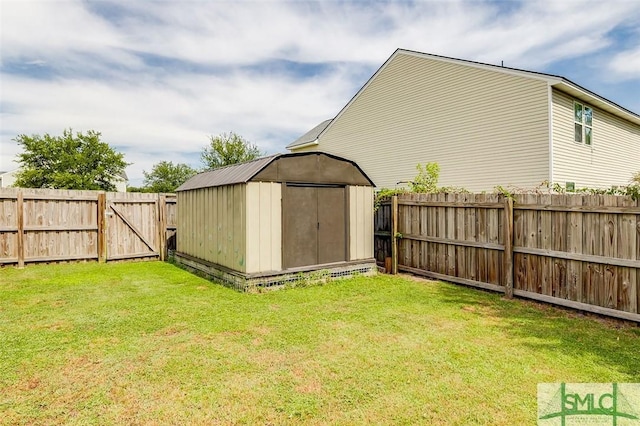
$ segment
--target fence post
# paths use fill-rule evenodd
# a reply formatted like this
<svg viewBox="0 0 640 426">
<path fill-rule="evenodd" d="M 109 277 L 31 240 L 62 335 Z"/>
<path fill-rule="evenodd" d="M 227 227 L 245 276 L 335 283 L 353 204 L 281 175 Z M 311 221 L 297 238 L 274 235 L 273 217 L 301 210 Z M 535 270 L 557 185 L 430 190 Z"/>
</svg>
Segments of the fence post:
<svg viewBox="0 0 640 426">
<path fill-rule="evenodd" d="M 513 198 L 506 196 L 505 200 L 504 241 L 504 273 L 505 297 L 510 299 L 513 298 L 513 231 L 514 227 L 513 220 L 514 222 L 513 207 Z"/>
<path fill-rule="evenodd" d="M 97 206 L 97 227 L 98 237 L 97 235 L 98 242 L 97 246 L 98 254 L 98 262 L 102 263 L 106 261 L 106 193 L 102 192 L 98 193 Z"/>
<path fill-rule="evenodd" d="M 398 252 L 397 241 L 398 219 L 398 199 L 397 195 L 393 195 L 391 199 L 391 251 L 392 257 L 391 274 L 398 274 Z"/>
<path fill-rule="evenodd" d="M 18 268 L 24 268 L 24 262 L 25 258 L 24 253 L 24 235 L 24 211 L 23 194 L 21 190 L 19 190 L 17 196 L 17 202 L 16 206 L 17 210 L 16 214 L 17 218 L 17 244 Z"/>
<path fill-rule="evenodd" d="M 165 261 L 166 257 L 166 233 L 166 198 L 164 194 L 158 194 L 158 215 L 159 223 L 158 221 L 159 231 L 159 255 L 161 261 Z"/>
</svg>

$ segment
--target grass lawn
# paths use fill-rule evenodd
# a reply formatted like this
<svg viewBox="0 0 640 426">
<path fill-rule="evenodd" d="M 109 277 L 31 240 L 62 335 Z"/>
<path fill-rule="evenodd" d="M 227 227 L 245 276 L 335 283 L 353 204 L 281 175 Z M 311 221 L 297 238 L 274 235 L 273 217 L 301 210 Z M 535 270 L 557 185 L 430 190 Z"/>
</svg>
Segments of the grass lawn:
<svg viewBox="0 0 640 426">
<path fill-rule="evenodd" d="M 537 423 L 536 387 L 538 382 L 640 382 L 640 328 L 518 300 L 506 301 L 499 295 L 453 285 L 398 276 L 363 277 L 316 286 L 261 294 L 242 294 L 197 277 L 165 262 L 44 266 L 0 269 L 0 424 L 444 424 L 524 425 Z"/>
</svg>

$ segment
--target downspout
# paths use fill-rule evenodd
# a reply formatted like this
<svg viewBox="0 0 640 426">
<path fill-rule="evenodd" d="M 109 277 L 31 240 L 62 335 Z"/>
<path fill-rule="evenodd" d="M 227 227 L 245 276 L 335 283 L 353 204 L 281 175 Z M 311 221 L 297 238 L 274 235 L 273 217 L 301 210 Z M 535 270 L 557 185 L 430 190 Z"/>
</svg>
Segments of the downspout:
<svg viewBox="0 0 640 426">
<path fill-rule="evenodd" d="M 551 188 L 554 182 L 553 169 L 554 165 L 553 158 L 553 98 L 552 85 L 548 82 L 548 126 L 549 132 L 548 136 L 549 140 L 549 173 L 548 171 L 549 179 L 549 187 Z"/>
</svg>

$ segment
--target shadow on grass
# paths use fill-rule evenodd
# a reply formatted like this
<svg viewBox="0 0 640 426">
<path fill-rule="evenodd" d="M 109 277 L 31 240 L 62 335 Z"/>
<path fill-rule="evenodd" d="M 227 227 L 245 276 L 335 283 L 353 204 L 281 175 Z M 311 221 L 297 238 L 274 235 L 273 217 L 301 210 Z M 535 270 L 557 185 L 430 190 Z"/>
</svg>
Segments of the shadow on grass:
<svg viewBox="0 0 640 426">
<path fill-rule="evenodd" d="M 526 346 L 543 353 L 560 352 L 566 358 L 573 358 L 577 360 L 590 359 L 598 360 L 598 364 L 626 375 L 636 382 L 640 382 L 640 328 L 636 324 L 584 313 L 566 308 L 557 307 L 547 304 L 516 298 L 508 300 L 499 294 L 449 283 L 440 283 L 437 293 L 441 296 L 444 303 L 461 307 L 476 306 L 490 309 L 491 315 L 499 318 L 499 329 L 518 340 L 516 344 Z M 602 381 L 609 381 L 604 376 Z M 484 315 L 481 310 L 478 315 Z"/>
</svg>

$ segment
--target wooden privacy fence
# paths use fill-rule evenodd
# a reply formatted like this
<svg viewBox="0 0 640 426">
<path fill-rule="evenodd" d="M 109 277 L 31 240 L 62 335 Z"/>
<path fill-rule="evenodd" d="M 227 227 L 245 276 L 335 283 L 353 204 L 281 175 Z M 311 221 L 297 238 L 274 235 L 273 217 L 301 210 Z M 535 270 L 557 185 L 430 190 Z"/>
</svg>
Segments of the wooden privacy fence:
<svg viewBox="0 0 640 426">
<path fill-rule="evenodd" d="M 157 258 L 163 260 L 166 256 L 167 249 L 175 239 L 176 219 L 176 199 L 174 194 L 122 193 L 90 191 L 2 188 L 0 192 L 0 264 L 15 264 L 21 267 L 28 262 L 56 262 L 93 259 L 99 261 L 106 261 L 139 258 Z"/>
<path fill-rule="evenodd" d="M 438 279 L 505 293 L 509 298 L 513 295 L 625 319 L 640 322 L 640 203 L 628 197 L 597 195 L 554 195 L 520 194 L 511 199 L 498 195 L 472 194 L 406 194 L 382 203 L 375 215 L 375 254 L 379 263 L 388 259 L 393 272 L 400 270 Z"/>
</svg>

